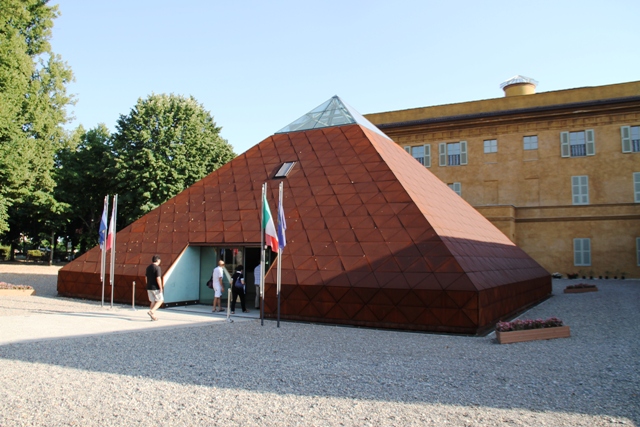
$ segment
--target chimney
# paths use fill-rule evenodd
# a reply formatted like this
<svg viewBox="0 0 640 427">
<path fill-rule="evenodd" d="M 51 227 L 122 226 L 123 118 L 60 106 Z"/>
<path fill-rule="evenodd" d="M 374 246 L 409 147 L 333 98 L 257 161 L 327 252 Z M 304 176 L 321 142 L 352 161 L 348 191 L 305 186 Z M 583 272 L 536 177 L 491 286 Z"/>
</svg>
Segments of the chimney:
<svg viewBox="0 0 640 427">
<path fill-rule="evenodd" d="M 538 83 L 536 80 L 521 75 L 517 75 L 502 83 L 500 86 L 504 91 L 506 97 L 513 96 L 535 94 L 535 89 Z"/>
</svg>

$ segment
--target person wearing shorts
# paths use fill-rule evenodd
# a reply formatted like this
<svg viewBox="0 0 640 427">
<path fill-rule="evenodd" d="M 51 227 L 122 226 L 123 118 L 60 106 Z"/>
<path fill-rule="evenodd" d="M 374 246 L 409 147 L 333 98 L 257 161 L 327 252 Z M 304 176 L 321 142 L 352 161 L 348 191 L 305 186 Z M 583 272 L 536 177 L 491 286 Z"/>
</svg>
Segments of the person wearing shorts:
<svg viewBox="0 0 640 427">
<path fill-rule="evenodd" d="M 225 310 L 221 308 L 221 297 L 224 290 L 223 278 L 224 272 L 224 261 L 220 260 L 218 263 L 218 267 L 214 269 L 212 274 L 214 295 L 213 305 L 212 312 L 221 312 Z M 218 307 L 216 310 L 216 306 Z"/>
<path fill-rule="evenodd" d="M 152 256 L 152 263 L 147 267 L 145 279 L 146 281 L 146 286 L 150 303 L 150 311 L 147 313 L 150 317 L 152 321 L 157 321 L 158 319 L 155 315 L 156 310 L 164 303 L 163 290 L 164 287 L 160 265 L 161 261 L 160 257 L 157 255 Z"/>
</svg>

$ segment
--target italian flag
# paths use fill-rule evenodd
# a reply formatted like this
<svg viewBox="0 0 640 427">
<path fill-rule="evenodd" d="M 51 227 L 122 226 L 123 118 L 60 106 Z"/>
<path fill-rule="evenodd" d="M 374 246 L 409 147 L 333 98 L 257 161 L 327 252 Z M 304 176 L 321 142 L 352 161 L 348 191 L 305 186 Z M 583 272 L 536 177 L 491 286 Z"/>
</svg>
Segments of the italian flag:
<svg viewBox="0 0 640 427">
<path fill-rule="evenodd" d="M 271 215 L 268 203 L 266 197 L 266 192 L 263 196 L 262 228 L 264 229 L 265 235 L 265 245 L 270 246 L 272 251 L 277 252 L 278 250 L 278 240 L 276 230 L 273 219 Z"/>
</svg>

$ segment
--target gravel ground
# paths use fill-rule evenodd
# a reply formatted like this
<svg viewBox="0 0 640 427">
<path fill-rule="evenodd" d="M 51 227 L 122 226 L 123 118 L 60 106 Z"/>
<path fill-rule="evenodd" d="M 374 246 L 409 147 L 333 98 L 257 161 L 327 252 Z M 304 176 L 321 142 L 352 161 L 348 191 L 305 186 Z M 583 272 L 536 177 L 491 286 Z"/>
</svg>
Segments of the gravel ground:
<svg viewBox="0 0 640 427">
<path fill-rule="evenodd" d="M 562 288 L 574 281 L 554 280 L 554 296 L 526 313 L 522 318 L 559 317 L 571 326 L 572 338 L 498 346 L 492 337 L 466 337 L 326 326 L 283 322 L 278 330 L 274 322 L 218 323 L 206 326 L 103 335 L 0 346 L 0 426 L 194 426 L 198 425 L 253 426 L 598 426 L 620 425 L 637 426 L 640 421 L 640 280 L 596 281 L 600 289 L 598 293 L 562 294 Z M 0 297 L 0 316 L 10 316 L 54 308 L 60 311 L 83 311 L 97 303 L 55 297 L 56 267 L 34 267 L 11 272 L 0 263 L 0 280 L 35 286 L 38 297 Z"/>
</svg>

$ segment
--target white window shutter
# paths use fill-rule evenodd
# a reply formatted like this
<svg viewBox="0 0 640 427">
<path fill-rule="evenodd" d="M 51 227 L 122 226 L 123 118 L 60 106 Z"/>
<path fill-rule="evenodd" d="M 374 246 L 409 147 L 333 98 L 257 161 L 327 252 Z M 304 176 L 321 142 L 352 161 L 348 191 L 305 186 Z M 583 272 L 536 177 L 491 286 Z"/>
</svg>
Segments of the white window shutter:
<svg viewBox="0 0 640 427">
<path fill-rule="evenodd" d="M 583 257 L 582 255 L 583 261 L 583 265 L 590 266 L 591 264 L 591 256 L 590 239 L 586 237 L 583 241 L 582 250 L 583 248 Z"/>
<path fill-rule="evenodd" d="M 467 165 L 467 158 L 468 160 L 467 151 L 467 141 L 460 141 L 460 165 Z"/>
<path fill-rule="evenodd" d="M 461 183 L 457 182 L 455 182 L 454 185 L 454 190 L 457 194 L 461 196 Z"/>
<path fill-rule="evenodd" d="M 584 204 L 589 204 L 589 200 L 588 181 L 588 176 L 580 176 L 580 185 L 581 203 Z"/>
<path fill-rule="evenodd" d="M 439 143 L 439 166 L 446 166 L 447 164 L 447 160 L 446 143 Z"/>
<path fill-rule="evenodd" d="M 578 266 L 582 265 L 582 247 L 581 242 L 582 244 L 582 239 L 574 239 L 574 266 Z"/>
<path fill-rule="evenodd" d="M 424 163 L 425 167 L 431 167 L 431 159 L 430 144 L 425 144 L 424 147 Z"/>
<path fill-rule="evenodd" d="M 636 203 L 640 203 L 640 172 L 635 172 L 637 173 L 633 173 L 634 183 L 634 200 Z"/>
<path fill-rule="evenodd" d="M 561 132 L 560 136 L 561 142 L 561 157 L 570 157 L 569 135 L 569 132 Z"/>
<path fill-rule="evenodd" d="M 580 204 L 580 176 L 572 176 L 572 201 L 573 205 Z"/>
<path fill-rule="evenodd" d="M 624 153 L 628 153 L 632 152 L 630 126 L 622 126 L 621 129 L 622 151 Z"/>
<path fill-rule="evenodd" d="M 411 154 L 411 146 L 404 146 L 404 149 L 407 153 Z"/>
<path fill-rule="evenodd" d="M 586 149 L 586 154 L 587 156 L 591 156 L 595 155 L 595 140 L 594 131 L 593 129 L 589 129 L 585 131 Z"/>
</svg>

